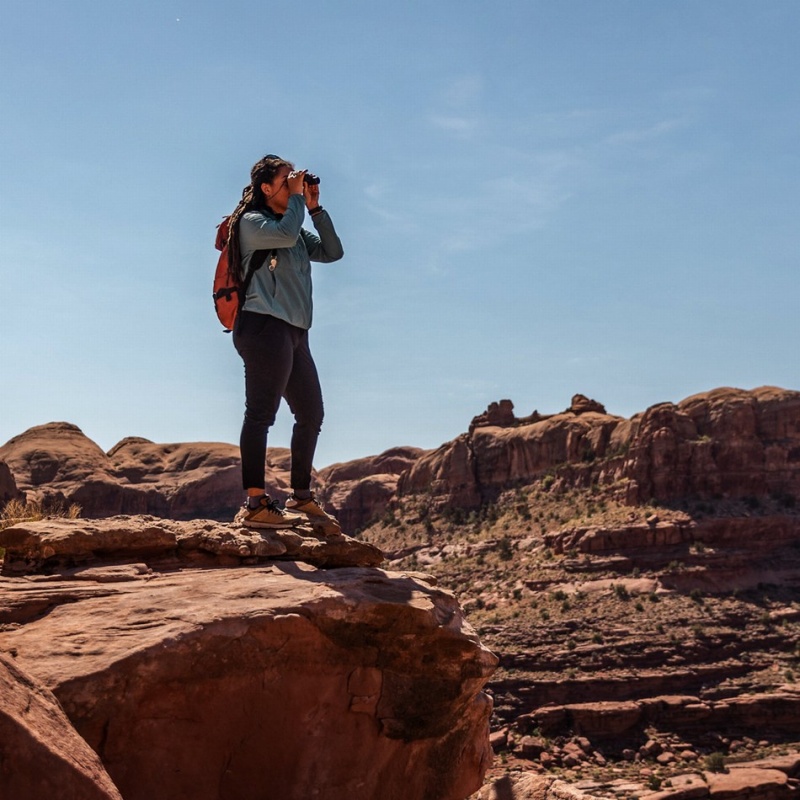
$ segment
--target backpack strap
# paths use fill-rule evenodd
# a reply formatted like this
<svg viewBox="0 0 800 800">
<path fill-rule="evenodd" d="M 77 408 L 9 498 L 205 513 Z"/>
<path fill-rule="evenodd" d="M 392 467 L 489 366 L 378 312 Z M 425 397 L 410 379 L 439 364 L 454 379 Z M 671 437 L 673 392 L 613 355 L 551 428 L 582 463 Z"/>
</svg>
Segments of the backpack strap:
<svg viewBox="0 0 800 800">
<path fill-rule="evenodd" d="M 249 286 L 256 271 L 261 268 L 270 255 L 276 255 L 276 250 L 258 250 L 253 252 L 250 262 L 248 266 L 248 270 L 240 288 L 240 303 L 244 301 Z"/>
</svg>

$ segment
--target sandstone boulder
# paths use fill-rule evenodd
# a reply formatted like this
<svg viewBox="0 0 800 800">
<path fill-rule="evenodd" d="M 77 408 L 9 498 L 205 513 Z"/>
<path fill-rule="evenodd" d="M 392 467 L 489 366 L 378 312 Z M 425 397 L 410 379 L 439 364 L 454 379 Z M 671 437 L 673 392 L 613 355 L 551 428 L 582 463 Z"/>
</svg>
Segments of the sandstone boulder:
<svg viewBox="0 0 800 800">
<path fill-rule="evenodd" d="M 16 654 L 14 661 L 55 694 L 75 728 L 99 756 L 125 800 L 193 798 L 197 800 L 324 797 L 328 800 L 437 800 L 461 800 L 479 787 L 491 757 L 488 722 L 492 702 L 480 691 L 498 663 L 467 625 L 454 597 L 417 577 L 367 568 L 319 569 L 303 562 L 275 561 L 246 567 L 135 569 L 113 581 L 78 580 L 78 573 L 0 578 L 0 650 Z M 42 547 L 43 531 L 15 532 L 15 543 L 37 537 Z"/>
<path fill-rule="evenodd" d="M 63 800 L 122 800 L 96 753 L 85 742 L 70 723 L 53 694 L 28 675 L 11 659 L 0 655 L 0 797 L 10 800 L 43 800 L 48 797 Z"/>
<path fill-rule="evenodd" d="M 705 772 L 709 794 L 712 800 L 765 800 L 787 800 L 796 794 L 793 788 L 788 785 L 788 779 L 786 774 L 778 770 L 745 767 L 722 773 Z"/>
</svg>

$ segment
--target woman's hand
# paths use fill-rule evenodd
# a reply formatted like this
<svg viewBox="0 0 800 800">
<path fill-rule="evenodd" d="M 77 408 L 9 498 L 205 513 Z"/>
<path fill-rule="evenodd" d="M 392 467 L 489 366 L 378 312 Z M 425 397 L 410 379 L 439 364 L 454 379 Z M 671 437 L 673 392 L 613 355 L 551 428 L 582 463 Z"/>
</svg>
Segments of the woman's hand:
<svg viewBox="0 0 800 800">
<path fill-rule="evenodd" d="M 305 196 L 304 177 L 307 170 L 291 171 L 287 177 L 287 185 L 290 195 L 297 194 L 301 194 Z"/>
<path fill-rule="evenodd" d="M 319 206 L 320 184 L 304 184 L 303 189 L 306 205 L 309 210 L 317 208 Z"/>
</svg>

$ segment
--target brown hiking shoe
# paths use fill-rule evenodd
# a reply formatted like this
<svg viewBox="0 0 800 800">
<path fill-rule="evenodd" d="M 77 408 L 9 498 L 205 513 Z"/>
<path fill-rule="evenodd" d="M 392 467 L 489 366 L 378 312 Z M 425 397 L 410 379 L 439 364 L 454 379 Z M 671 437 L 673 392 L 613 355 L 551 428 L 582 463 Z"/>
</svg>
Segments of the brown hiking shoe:
<svg viewBox="0 0 800 800">
<path fill-rule="evenodd" d="M 305 517 L 299 514 L 289 513 L 279 507 L 270 497 L 265 495 L 261 498 L 260 505 L 253 510 L 246 503 L 237 515 L 235 521 L 247 528 L 259 528 L 272 529 L 291 528 L 306 521 Z"/>
<path fill-rule="evenodd" d="M 340 524 L 335 518 L 324 511 L 312 494 L 310 498 L 304 499 L 296 498 L 293 494 L 286 502 L 286 508 L 296 513 L 304 515 L 306 521 L 311 524 L 314 529 L 326 536 L 340 535 L 342 533 Z"/>
</svg>

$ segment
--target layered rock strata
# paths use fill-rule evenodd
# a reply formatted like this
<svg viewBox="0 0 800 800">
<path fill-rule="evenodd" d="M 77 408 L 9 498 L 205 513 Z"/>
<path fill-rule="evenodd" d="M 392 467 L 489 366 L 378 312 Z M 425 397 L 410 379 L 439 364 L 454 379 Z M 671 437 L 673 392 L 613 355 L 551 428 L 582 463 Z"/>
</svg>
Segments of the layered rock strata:
<svg viewBox="0 0 800 800">
<path fill-rule="evenodd" d="M 496 498 L 505 488 L 545 481 L 556 487 L 602 488 L 630 505 L 652 501 L 671 502 L 687 498 L 775 498 L 794 504 L 800 494 L 800 392 L 762 386 L 751 391 L 724 387 L 690 397 L 678 403 L 660 403 L 628 419 L 608 414 L 602 404 L 578 394 L 564 413 L 515 417 L 510 399 L 491 404 L 485 413 L 473 419 L 468 432 L 430 452 L 405 446 L 321 470 L 315 484 L 320 496 L 349 532 L 360 529 L 410 496 L 423 496 L 436 508 L 477 509 Z M 18 488 L 32 500 L 81 504 L 87 517 L 141 512 L 179 519 L 198 517 L 224 519 L 232 517 L 241 499 L 239 456 L 236 446 L 218 443 L 158 444 L 132 436 L 105 453 L 72 424 L 52 423 L 27 430 L 0 448 L 0 460 L 6 460 Z M 267 469 L 268 491 L 280 500 L 288 495 L 288 451 L 278 448 L 269 450 Z M 0 465 L 0 493 L 4 479 Z"/>
<path fill-rule="evenodd" d="M 800 495 L 800 392 L 763 386 L 751 391 L 723 388 L 690 397 L 677 404 L 661 403 L 629 419 L 607 414 L 600 404 L 583 398 L 575 400 L 566 412 L 546 417 L 535 414 L 529 419 L 508 419 L 509 407 L 501 405 L 473 421 L 470 432 L 421 457 L 399 480 L 398 495 L 430 494 L 438 507 L 449 505 L 475 509 L 509 486 L 529 484 L 548 475 L 560 483 L 585 489 L 593 485 L 615 487 L 617 497 L 633 504 L 654 500 L 669 501 L 690 496 L 702 498 L 776 496 L 792 502 Z"/>
<path fill-rule="evenodd" d="M 482 690 L 498 660 L 478 642 L 453 596 L 420 574 L 390 573 L 364 565 L 320 570 L 314 564 L 374 564 L 380 551 L 350 539 L 315 541 L 299 532 L 251 532 L 209 522 L 181 523 L 147 518 L 46 521 L 15 526 L 0 533 L 0 547 L 6 547 L 6 570 L 18 576 L 0 578 L 0 651 L 7 662 L 30 675 L 40 694 L 52 691 L 77 732 L 99 757 L 114 785 L 104 786 L 101 768 L 96 787 L 81 797 L 174 798 L 245 800 L 265 797 L 388 800 L 461 800 L 478 788 L 491 758 L 487 732 L 491 703 Z M 15 785 L 15 800 L 42 800 L 36 784 Z M 6 796 L 8 783 L 0 785 L 0 796 Z"/>
<path fill-rule="evenodd" d="M 147 516 L 121 516 L 95 520 L 54 518 L 31 522 L 20 522 L 0 532 L 0 546 L 5 549 L 3 572 L 6 576 L 56 571 L 112 563 L 119 567 L 139 561 L 165 568 L 195 565 L 224 566 L 251 565 L 275 559 L 304 561 L 321 567 L 379 566 L 385 558 L 378 548 L 342 535 L 320 540 L 309 526 L 280 530 L 251 530 L 234 525 L 204 520 L 182 522 Z"/>
</svg>

